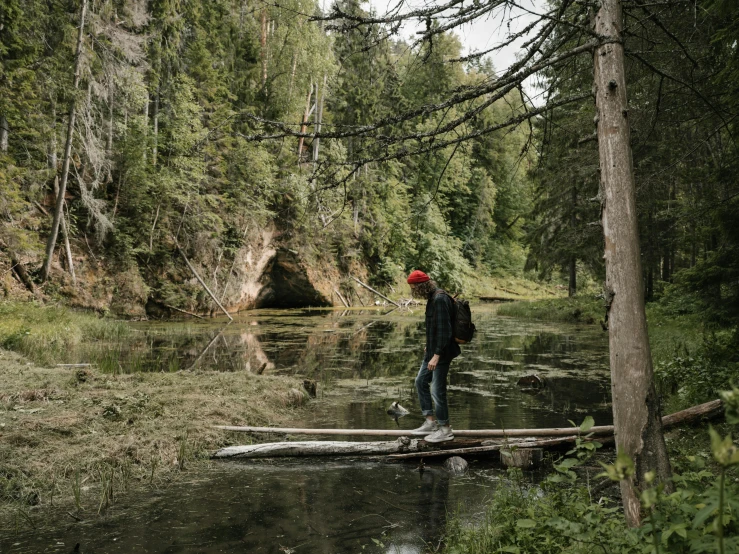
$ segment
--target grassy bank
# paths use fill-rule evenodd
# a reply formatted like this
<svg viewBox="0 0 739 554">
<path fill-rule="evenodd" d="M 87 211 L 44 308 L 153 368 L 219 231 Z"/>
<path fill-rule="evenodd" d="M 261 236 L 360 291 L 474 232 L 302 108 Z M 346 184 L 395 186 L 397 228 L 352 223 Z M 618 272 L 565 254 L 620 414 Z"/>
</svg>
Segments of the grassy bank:
<svg viewBox="0 0 739 554">
<path fill-rule="evenodd" d="M 113 340 L 126 336 L 130 331 L 125 322 L 97 316 L 93 313 L 72 310 L 62 306 L 48 305 L 41 305 L 34 302 L 13 302 L 8 301 L 0 303 L 0 347 L 20 353 L 37 364 L 51 364 L 58 358 L 59 354 L 84 342 L 91 342 L 101 340 Z"/>
<path fill-rule="evenodd" d="M 44 508 L 61 508 L 84 520 L 103 512 L 122 493 L 133 487 L 158 486 L 176 477 L 181 472 L 209 463 L 209 454 L 234 438 L 212 428 L 213 423 L 280 425 L 296 417 L 296 409 L 306 401 L 295 379 L 244 373 L 189 372 L 112 375 L 89 368 L 40 367 L 15 353 L 0 349 L 0 379 L 3 383 L 0 399 L 0 519 L 23 527 L 34 526 L 41 520 Z"/>
</svg>

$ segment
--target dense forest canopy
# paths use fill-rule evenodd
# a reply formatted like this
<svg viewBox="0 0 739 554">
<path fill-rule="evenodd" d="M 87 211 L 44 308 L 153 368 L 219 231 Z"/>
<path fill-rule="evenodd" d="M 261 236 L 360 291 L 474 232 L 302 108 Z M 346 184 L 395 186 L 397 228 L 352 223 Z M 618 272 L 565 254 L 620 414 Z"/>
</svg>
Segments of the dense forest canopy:
<svg viewBox="0 0 739 554">
<path fill-rule="evenodd" d="M 41 265 L 64 161 L 70 105 L 76 106 L 59 243 L 67 236 L 74 249 L 105 262 L 108 271 L 133 272 L 156 298 L 177 302 L 174 283 L 182 280 L 181 264 L 173 254 L 176 242 L 220 283 L 236 251 L 260 228 L 275 225 L 284 244 L 313 260 L 326 260 L 346 272 L 353 264 L 367 267 L 374 284 L 392 284 L 403 271 L 421 266 L 453 290 L 462 290 L 474 274 L 534 272 L 543 278 L 569 276 L 571 295 L 577 291 L 577 274 L 600 281 L 603 275 L 598 158 L 593 130 L 592 58 L 587 52 L 589 6 L 565 1 L 537 7 L 542 16 L 512 68 L 495 68 L 495 47 L 486 55 L 464 54 L 454 33 L 460 23 L 507 8 L 505 1 L 462 7 L 452 16 L 440 6 L 386 16 L 371 15 L 368 5 L 352 0 L 335 3 L 324 13 L 309 0 L 251 4 L 243 1 L 113 0 L 46 2 L 9 0 L 0 9 L 0 143 L 3 215 L 0 232 L 3 250 L 32 269 Z M 737 209 L 736 181 L 737 31 L 730 0 L 698 2 L 624 3 L 629 100 L 646 296 L 657 299 L 668 286 L 680 285 L 681 297 L 709 308 L 716 321 L 731 322 L 739 315 L 738 240 L 733 222 Z M 400 20 L 420 20 L 419 40 L 401 41 L 396 33 Z M 538 77 L 540 98 L 533 103 L 520 83 L 529 74 Z M 512 32 L 503 42 L 526 36 Z"/>
</svg>

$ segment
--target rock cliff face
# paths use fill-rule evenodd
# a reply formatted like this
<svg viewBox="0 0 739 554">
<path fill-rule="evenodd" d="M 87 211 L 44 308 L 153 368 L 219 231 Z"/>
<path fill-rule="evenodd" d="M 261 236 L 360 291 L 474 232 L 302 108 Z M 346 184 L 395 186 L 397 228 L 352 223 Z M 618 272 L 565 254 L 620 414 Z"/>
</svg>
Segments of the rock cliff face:
<svg viewBox="0 0 739 554">
<path fill-rule="evenodd" d="M 286 308 L 331 306 L 332 291 L 328 276 L 331 270 L 320 272 L 306 266 L 296 251 L 275 245 L 276 233 L 271 228 L 261 232 L 260 240 L 245 247 L 238 254 L 232 279 L 233 285 L 228 288 L 224 306 L 230 312 L 259 308 Z"/>
<path fill-rule="evenodd" d="M 270 226 L 252 233 L 247 242 L 239 250 L 233 263 L 221 264 L 220 257 L 202 247 L 194 252 L 189 261 L 230 313 L 259 308 L 293 308 L 333 306 L 333 288 L 342 280 L 337 268 L 328 261 L 306 263 L 299 252 L 281 243 L 280 233 Z M 52 279 L 47 289 L 64 297 L 67 304 L 75 307 L 103 312 L 110 311 L 117 315 L 132 318 L 166 318 L 178 315 L 179 311 L 206 316 L 219 315 L 220 311 L 179 256 L 173 252 L 168 268 L 146 266 L 147 272 L 134 265 L 124 269 L 115 269 L 106 262 L 90 256 L 82 248 L 75 248 L 74 261 L 77 272 L 77 282 L 73 284 L 67 272 L 56 260 L 52 267 Z M 0 255 L 0 272 L 8 276 L 4 283 L 5 295 L 24 298 L 33 296 L 25 288 L 10 277 L 10 261 Z M 23 260 L 30 266 L 39 260 Z M 45 298 L 45 293 L 40 289 L 36 292 Z M 220 267 L 214 276 L 212 267 Z"/>
</svg>

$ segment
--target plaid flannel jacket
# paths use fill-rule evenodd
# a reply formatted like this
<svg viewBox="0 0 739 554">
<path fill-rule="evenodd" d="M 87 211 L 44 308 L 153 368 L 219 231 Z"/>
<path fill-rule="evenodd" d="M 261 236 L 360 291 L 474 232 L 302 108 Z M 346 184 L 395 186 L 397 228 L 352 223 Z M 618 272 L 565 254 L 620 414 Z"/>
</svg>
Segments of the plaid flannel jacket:
<svg viewBox="0 0 739 554">
<path fill-rule="evenodd" d="M 425 315 L 426 333 L 426 348 L 425 361 L 430 360 L 433 355 L 439 354 L 441 361 L 450 361 L 460 354 L 461 350 L 458 344 L 454 341 L 452 325 L 453 311 L 452 299 L 441 289 L 436 289 L 428 298 Z"/>
</svg>

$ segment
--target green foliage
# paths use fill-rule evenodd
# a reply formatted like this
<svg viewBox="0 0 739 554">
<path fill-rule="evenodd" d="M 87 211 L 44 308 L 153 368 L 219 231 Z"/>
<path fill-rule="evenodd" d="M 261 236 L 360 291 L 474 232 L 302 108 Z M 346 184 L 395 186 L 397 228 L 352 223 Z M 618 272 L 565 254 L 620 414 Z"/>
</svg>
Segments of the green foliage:
<svg viewBox="0 0 739 554">
<path fill-rule="evenodd" d="M 552 321 L 558 321 L 570 323 L 580 323 L 593 324 L 604 319 L 605 311 L 603 300 L 583 295 L 572 298 L 562 298 L 539 300 L 532 302 L 518 302 L 500 305 L 498 314 L 530 319 L 538 319 Z"/>
<path fill-rule="evenodd" d="M 655 483 L 652 475 L 645 475 L 647 486 L 640 495 L 644 520 L 639 528 L 628 528 L 618 504 L 608 497 L 593 496 L 591 485 L 584 486 L 580 481 L 581 468 L 591 460 L 595 447 L 584 449 L 589 443 L 584 436 L 565 458 L 554 463 L 555 472 L 539 486 L 524 485 L 520 470 L 510 470 L 511 483 L 500 487 L 487 507 L 481 524 L 464 528 L 457 519 L 450 521 L 447 538 L 447 551 L 472 554 L 492 552 L 589 553 L 600 551 L 619 554 L 646 553 L 739 552 L 739 526 L 736 515 L 739 504 L 739 489 L 733 479 L 726 479 L 727 472 L 739 462 L 739 454 L 730 437 L 722 437 L 711 428 L 711 451 L 719 467 L 718 474 L 708 470 L 702 457 L 690 456 L 676 468 L 682 470 L 674 476 L 675 492 L 666 495 L 663 485 Z M 634 473 L 634 465 L 628 457 L 620 453 L 613 465 L 604 465 L 605 471 L 601 476 L 617 482 L 627 479 Z"/>
</svg>

